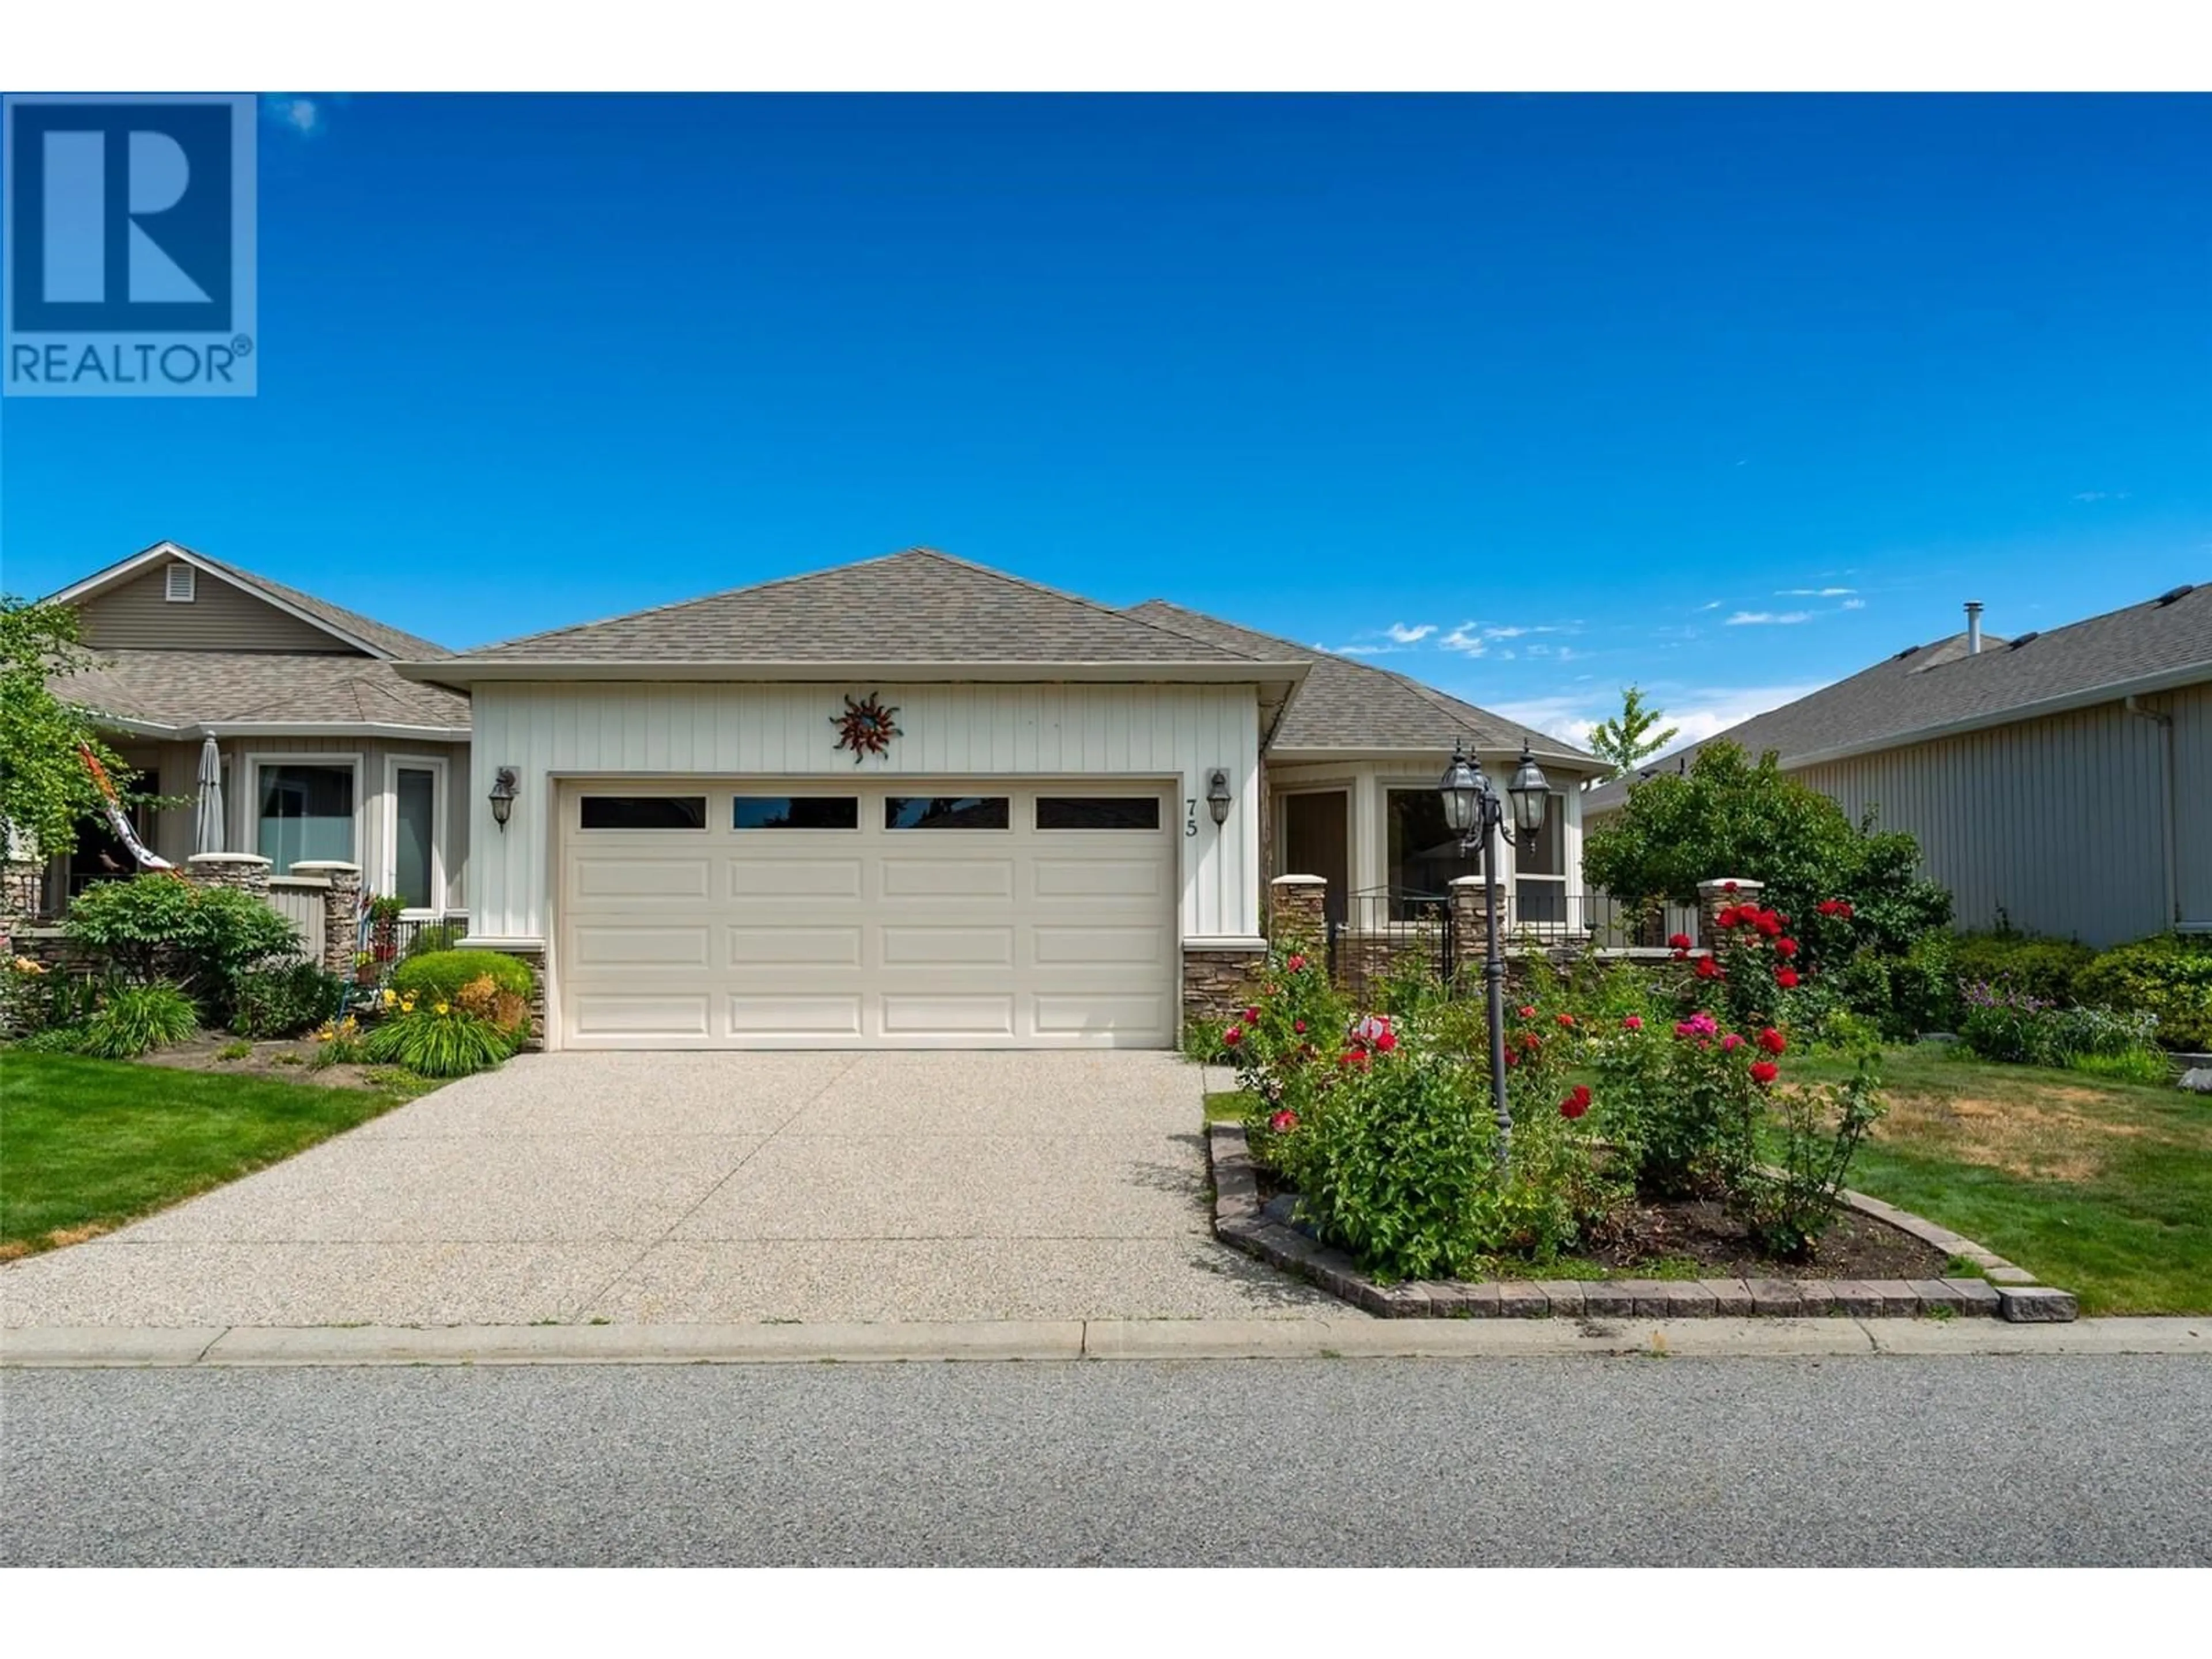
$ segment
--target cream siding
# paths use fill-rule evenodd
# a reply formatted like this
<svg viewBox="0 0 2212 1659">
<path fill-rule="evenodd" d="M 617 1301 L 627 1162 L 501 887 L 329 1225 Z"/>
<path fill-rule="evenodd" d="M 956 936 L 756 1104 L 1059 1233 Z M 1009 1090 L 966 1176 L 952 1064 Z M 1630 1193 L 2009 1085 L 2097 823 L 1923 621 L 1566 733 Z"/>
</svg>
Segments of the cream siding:
<svg viewBox="0 0 2212 1659">
<path fill-rule="evenodd" d="M 173 602 L 165 598 L 167 563 L 156 563 L 112 589 L 77 605 L 84 643 L 97 649 L 150 649 L 270 652 L 319 654 L 363 654 L 325 630 L 265 602 L 205 568 L 197 570 L 195 598 L 191 602 Z"/>
<path fill-rule="evenodd" d="M 1255 937 L 1260 927 L 1258 713 L 1254 687 L 1031 684 L 914 685 L 484 683 L 473 691 L 474 785 L 467 792 L 474 855 L 467 902 L 472 933 L 489 938 L 549 940 L 554 854 L 551 827 L 555 779 L 581 775 L 823 777 L 1121 776 L 1166 780 L 1176 788 L 1180 870 L 1178 923 L 1185 940 Z M 872 692 L 896 708 L 902 732 L 888 757 L 856 767 L 850 753 L 836 750 L 832 722 L 845 698 Z M 490 778 L 501 764 L 519 769 L 519 798 L 503 833 L 492 821 L 487 799 Z M 1205 801 L 1209 772 L 1226 769 L 1232 798 L 1227 823 L 1217 829 Z"/>
<path fill-rule="evenodd" d="M 2099 947 L 2160 931 L 2175 920 L 2167 909 L 2163 733 L 2158 725 L 2115 702 L 1794 771 L 1792 775 L 1836 799 L 1854 819 L 1875 811 L 1881 827 L 1910 830 L 1921 843 L 1925 874 L 1954 893 L 1956 925 L 1966 929 L 1990 928 L 2001 917 L 2022 931 L 2073 937 Z M 2177 712 L 2174 747 L 2190 758 L 2176 773 L 2177 853 L 2185 892 L 2202 892 L 2212 807 L 2212 767 L 2203 689 L 2148 702 L 2154 708 L 2190 703 L 2185 720 Z"/>
</svg>

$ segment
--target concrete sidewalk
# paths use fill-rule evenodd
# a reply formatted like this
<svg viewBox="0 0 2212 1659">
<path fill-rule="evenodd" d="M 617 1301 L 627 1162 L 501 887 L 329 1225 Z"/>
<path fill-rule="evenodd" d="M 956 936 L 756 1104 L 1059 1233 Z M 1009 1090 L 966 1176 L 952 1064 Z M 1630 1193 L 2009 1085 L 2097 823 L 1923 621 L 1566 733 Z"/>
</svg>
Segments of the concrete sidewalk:
<svg viewBox="0 0 2212 1659">
<path fill-rule="evenodd" d="M 1657 1322 L 1569 1321 L 1390 1321 L 1334 1317 L 1233 1321 L 1081 1320 L 829 1324 L 463 1326 L 440 1328 L 61 1328 L 0 1332 L 0 1367 L 331 1366 L 439 1364 L 852 1363 L 1383 1358 L 1470 1358 L 1623 1355 L 1764 1358 L 1864 1355 L 2212 1355 L 2212 1318 L 2113 1318 L 2059 1325 L 2014 1325 L 1994 1320 L 1700 1319 Z"/>
<path fill-rule="evenodd" d="M 525 1326 L 540 1321 L 649 1326 L 989 1320 L 1245 1319 L 1347 1314 L 1331 1297 L 1218 1244 L 1211 1235 L 1201 1126 L 1201 1071 L 1166 1053 L 567 1054 L 520 1057 L 499 1071 L 465 1079 L 293 1158 L 102 1238 L 0 1267 L 0 1324 L 7 1327 Z"/>
</svg>

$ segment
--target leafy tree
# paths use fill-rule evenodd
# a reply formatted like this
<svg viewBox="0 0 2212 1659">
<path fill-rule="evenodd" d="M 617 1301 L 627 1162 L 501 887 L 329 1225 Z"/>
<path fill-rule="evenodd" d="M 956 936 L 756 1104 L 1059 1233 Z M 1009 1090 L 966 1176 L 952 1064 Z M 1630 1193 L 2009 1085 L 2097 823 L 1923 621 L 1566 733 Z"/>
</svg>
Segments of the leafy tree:
<svg viewBox="0 0 2212 1659">
<path fill-rule="evenodd" d="M 1949 922 L 1952 902 L 1948 891 L 1918 877 L 1919 848 L 1909 832 L 1877 830 L 1872 816 L 1856 825 L 1832 799 L 1782 772 L 1771 750 L 1754 764 L 1737 744 L 1717 740 L 1703 747 L 1685 775 L 1663 774 L 1632 785 L 1625 807 L 1585 834 L 1583 869 L 1589 882 L 1623 899 L 1696 903 L 1698 882 L 1723 876 L 1765 883 L 1762 902 L 1791 917 L 1802 932 L 1812 928 L 1820 901 L 1843 897 L 1855 907 L 1855 939 L 1887 957 L 1903 957 L 1917 936 Z"/>
<path fill-rule="evenodd" d="M 1644 760 L 1663 750 L 1678 734 L 1679 727 L 1671 726 L 1655 733 L 1652 730 L 1663 717 L 1663 711 L 1646 706 L 1640 688 L 1632 684 L 1623 689 L 1623 704 L 1620 714 L 1596 725 L 1589 733 L 1589 746 L 1599 757 L 1612 763 L 1612 777 L 1623 776 Z"/>
<path fill-rule="evenodd" d="M 102 799 L 77 750 L 81 742 L 88 746 L 120 790 L 126 793 L 133 775 L 100 738 L 91 714 L 49 691 L 49 678 L 75 672 L 91 659 L 79 642 L 76 613 L 72 609 L 0 596 L 0 826 L 12 826 L 21 846 L 34 847 L 40 856 L 66 855 L 75 848 L 80 822 L 100 811 Z"/>
</svg>

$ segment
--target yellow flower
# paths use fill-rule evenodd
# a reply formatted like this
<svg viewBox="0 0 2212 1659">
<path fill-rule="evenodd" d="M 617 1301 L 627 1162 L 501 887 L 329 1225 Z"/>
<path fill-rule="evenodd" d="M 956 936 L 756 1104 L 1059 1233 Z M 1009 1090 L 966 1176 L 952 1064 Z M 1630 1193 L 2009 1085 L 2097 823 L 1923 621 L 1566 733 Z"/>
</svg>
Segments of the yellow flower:
<svg viewBox="0 0 2212 1659">
<path fill-rule="evenodd" d="M 434 1012 L 441 1016 L 447 1015 L 449 1012 L 449 1004 L 442 1000 L 434 1005 Z"/>
<path fill-rule="evenodd" d="M 392 1007 L 398 1000 L 397 993 L 387 988 L 381 993 L 381 1005 L 387 1009 Z"/>
</svg>

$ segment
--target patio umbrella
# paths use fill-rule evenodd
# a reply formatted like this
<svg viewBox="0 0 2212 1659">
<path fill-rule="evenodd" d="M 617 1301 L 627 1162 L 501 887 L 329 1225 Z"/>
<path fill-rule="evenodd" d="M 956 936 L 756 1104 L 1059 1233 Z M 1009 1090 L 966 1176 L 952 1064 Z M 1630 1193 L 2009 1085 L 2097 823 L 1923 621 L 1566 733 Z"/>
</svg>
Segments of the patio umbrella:
<svg viewBox="0 0 2212 1659">
<path fill-rule="evenodd" d="M 194 853 L 218 853 L 225 851 L 224 809 L 219 750 L 216 739 L 210 737 L 204 741 L 198 767 L 194 840 Z"/>
</svg>

